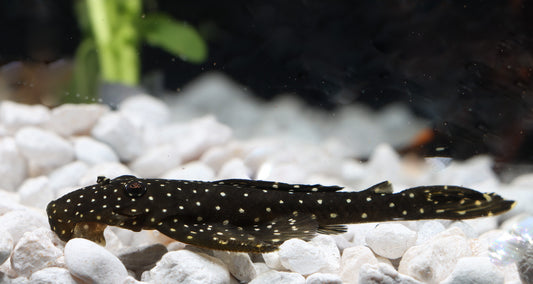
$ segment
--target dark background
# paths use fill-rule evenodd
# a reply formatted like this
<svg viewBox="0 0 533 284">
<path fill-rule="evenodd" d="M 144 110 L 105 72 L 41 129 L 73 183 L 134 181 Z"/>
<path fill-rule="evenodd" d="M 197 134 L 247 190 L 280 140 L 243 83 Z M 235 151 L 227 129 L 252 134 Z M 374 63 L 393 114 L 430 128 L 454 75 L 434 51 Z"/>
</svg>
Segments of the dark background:
<svg viewBox="0 0 533 284">
<path fill-rule="evenodd" d="M 165 88 L 176 90 L 203 72 L 210 70 L 222 71 L 263 98 L 269 99 L 280 93 L 291 92 L 307 101 L 310 106 L 334 111 L 337 106 L 357 102 L 367 104 L 377 109 L 392 102 L 404 102 L 417 114 L 433 121 L 430 139 L 407 150 L 427 155 L 442 154 L 462 159 L 481 153 L 490 153 L 503 163 L 533 162 L 533 99 L 532 95 L 533 49 L 533 5 L 526 1 L 290 1 L 182 1 L 160 0 L 145 2 L 145 11 L 164 11 L 197 27 L 209 44 L 209 58 L 204 64 L 196 65 L 184 62 L 158 49 L 142 46 L 143 73 L 163 72 Z M 0 66 L 14 61 L 48 64 L 64 58 L 71 58 L 80 39 L 71 1 L 1 0 L 0 5 Z M 443 146 L 444 151 L 434 151 Z"/>
</svg>

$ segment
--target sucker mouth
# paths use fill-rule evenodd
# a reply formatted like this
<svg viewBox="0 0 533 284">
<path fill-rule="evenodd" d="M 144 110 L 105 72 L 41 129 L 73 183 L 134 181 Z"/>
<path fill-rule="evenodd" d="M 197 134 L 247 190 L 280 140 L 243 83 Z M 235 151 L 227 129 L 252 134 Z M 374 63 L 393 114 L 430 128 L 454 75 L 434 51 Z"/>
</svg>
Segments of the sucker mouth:
<svg viewBox="0 0 533 284">
<path fill-rule="evenodd" d="M 71 238 L 84 238 L 92 241 L 104 247 L 106 243 L 104 235 L 104 231 L 107 226 L 106 224 L 97 222 L 80 222 L 76 224 Z"/>
</svg>

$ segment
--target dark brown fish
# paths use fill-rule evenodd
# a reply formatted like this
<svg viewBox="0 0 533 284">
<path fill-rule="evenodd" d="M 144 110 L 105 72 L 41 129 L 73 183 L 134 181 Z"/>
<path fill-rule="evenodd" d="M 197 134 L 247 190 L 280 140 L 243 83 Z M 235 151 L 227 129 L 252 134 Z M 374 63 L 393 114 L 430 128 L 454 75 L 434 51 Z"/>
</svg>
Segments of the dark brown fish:
<svg viewBox="0 0 533 284">
<path fill-rule="evenodd" d="M 142 179 L 131 176 L 121 176 L 111 180 L 100 176 L 95 184 L 72 192 L 48 204 L 47 211 L 51 228 L 64 241 L 77 237 L 83 237 L 100 243 L 104 242 L 103 231 L 107 224 L 137 231 L 144 229 L 155 229 L 172 238 L 182 242 L 211 249 L 250 252 L 267 252 L 275 250 L 286 240 L 293 238 L 310 239 L 318 233 L 327 234 L 345 233 L 346 227 L 342 224 L 402 220 L 441 219 L 464 219 L 496 215 L 510 210 L 516 204 L 493 193 L 483 193 L 459 186 L 425 186 L 412 188 L 393 194 L 390 182 L 384 182 L 359 192 L 339 192 L 340 186 L 309 185 L 234 179 L 209 182 L 197 181 L 154 179 Z"/>
</svg>

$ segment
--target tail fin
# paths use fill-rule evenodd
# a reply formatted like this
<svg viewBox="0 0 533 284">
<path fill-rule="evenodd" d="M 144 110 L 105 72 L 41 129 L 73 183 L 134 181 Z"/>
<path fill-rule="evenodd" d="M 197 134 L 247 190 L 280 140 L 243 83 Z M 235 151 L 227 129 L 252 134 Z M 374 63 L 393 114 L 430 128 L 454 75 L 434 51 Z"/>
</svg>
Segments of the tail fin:
<svg viewBox="0 0 533 284">
<path fill-rule="evenodd" d="M 407 218 L 399 218 L 404 220 L 423 219 L 466 219 L 496 215 L 501 214 L 513 208 L 516 202 L 504 199 L 495 193 L 483 193 L 467 188 L 455 186 L 424 186 L 409 189 L 399 193 L 408 200 L 413 200 L 410 203 L 412 207 L 419 208 L 418 212 L 415 211 L 415 216 L 404 216 Z"/>
</svg>

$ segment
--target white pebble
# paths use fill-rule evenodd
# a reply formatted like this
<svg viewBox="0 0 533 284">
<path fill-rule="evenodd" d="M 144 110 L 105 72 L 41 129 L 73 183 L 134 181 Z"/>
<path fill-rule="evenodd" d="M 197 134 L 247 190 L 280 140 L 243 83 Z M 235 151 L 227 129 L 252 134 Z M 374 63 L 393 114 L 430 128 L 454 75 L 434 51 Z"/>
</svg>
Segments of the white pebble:
<svg viewBox="0 0 533 284">
<path fill-rule="evenodd" d="M 297 273 L 285 272 L 281 272 L 273 270 L 266 272 L 259 275 L 249 283 L 252 284 L 270 284 L 274 283 L 291 284 L 305 284 L 305 278 L 301 275 Z"/>
<path fill-rule="evenodd" d="M 23 181 L 26 177 L 28 171 L 25 159 L 19 151 L 14 139 L 9 137 L 0 139 L 0 161 L 2 161 L 0 164 L 0 188 L 7 190 L 14 191 Z"/>
<path fill-rule="evenodd" d="M 70 187 L 74 187 L 78 185 L 80 178 L 82 178 L 88 170 L 88 166 L 84 163 L 80 161 L 75 161 L 59 168 L 55 170 L 49 174 L 49 182 L 48 187 L 53 190 L 56 191 L 63 188 Z"/>
<path fill-rule="evenodd" d="M 319 272 L 331 272 L 329 271 L 324 271 L 335 265 L 328 262 L 329 261 L 326 257 L 323 249 L 315 244 L 311 244 L 310 242 L 306 242 L 300 239 L 291 239 L 286 241 L 280 246 L 279 253 L 281 263 L 285 268 L 303 275 L 307 275 Z"/>
<path fill-rule="evenodd" d="M 107 144 L 117 153 L 121 160 L 126 161 L 130 161 L 139 156 L 143 150 L 143 144 L 140 132 L 128 118 L 118 113 L 109 113 L 100 118 L 92 130 L 92 136 L 101 141 Z"/>
<path fill-rule="evenodd" d="M 339 275 L 328 273 L 316 273 L 309 275 L 306 279 L 306 284 L 321 284 L 325 283 L 330 284 L 342 284 L 342 281 Z"/>
<path fill-rule="evenodd" d="M 446 229 L 444 225 L 440 222 L 435 220 L 430 220 L 428 221 L 420 221 L 421 224 L 418 230 L 417 234 L 418 236 L 416 241 L 416 245 L 420 245 L 424 243 L 430 239 L 437 234 L 444 231 Z"/>
<path fill-rule="evenodd" d="M 286 270 L 286 268 L 282 265 L 279 254 L 279 250 L 267 253 L 263 253 L 262 256 L 264 260 L 266 265 L 271 269 L 276 270 Z"/>
<path fill-rule="evenodd" d="M 504 284 L 504 274 L 492 263 L 488 257 L 465 257 L 458 260 L 456 265 L 453 271 L 445 280 L 440 283 L 445 284 L 451 284 L 474 283 L 492 283 L 496 284 L 499 283 Z"/>
<path fill-rule="evenodd" d="M 495 184 L 499 183 L 495 173 L 492 168 L 493 166 L 493 162 L 491 158 L 487 156 L 476 156 L 463 162 L 454 161 L 447 167 L 441 171 L 437 172 L 433 181 L 438 184 L 456 184 L 468 187 L 471 186 L 475 189 L 478 184 L 482 183 L 486 185 Z"/>
<path fill-rule="evenodd" d="M 141 280 L 153 283 L 189 283 L 193 284 L 208 283 L 229 283 L 230 279 L 230 275 L 224 263 L 220 260 L 202 253 L 197 253 L 186 250 L 172 251 L 165 254 L 155 267 L 143 274 Z"/>
<path fill-rule="evenodd" d="M 249 254 L 245 253 L 231 252 L 213 250 L 213 256 L 218 258 L 224 262 L 228 268 L 229 272 L 238 280 L 241 282 L 249 282 L 257 276 L 255 268 L 250 258 Z"/>
<path fill-rule="evenodd" d="M 354 247 L 346 248 L 343 252 L 341 259 L 341 278 L 344 283 L 358 283 L 359 276 L 360 270 L 362 265 L 367 263 L 370 264 L 377 265 L 378 261 L 375 256 L 369 248 L 364 246 L 356 246 Z"/>
<path fill-rule="evenodd" d="M 10 211 L 21 210 L 25 210 L 29 209 L 27 207 L 20 204 L 20 198 L 18 194 L 13 192 L 7 191 L 0 189 L 0 216 Z"/>
<path fill-rule="evenodd" d="M 178 151 L 171 145 L 162 145 L 150 149 L 137 158 L 130 164 L 130 168 L 138 175 L 147 178 L 153 178 L 158 177 L 169 170 L 181 164 L 181 158 Z"/>
<path fill-rule="evenodd" d="M 19 188 L 18 191 L 20 198 L 20 203 L 25 205 L 34 207 L 36 208 L 45 209 L 47 204 L 55 197 L 54 191 L 48 187 L 49 181 L 48 177 L 44 176 L 38 176 L 40 177 L 26 179 L 23 183 Z"/>
<path fill-rule="evenodd" d="M 337 246 L 335 241 L 332 236 L 319 234 L 313 238 L 309 243 L 319 248 L 323 251 L 324 259 L 326 266 L 318 272 L 329 273 L 335 273 L 335 274 L 340 272 L 340 267 L 341 257 L 340 252 Z"/>
<path fill-rule="evenodd" d="M 182 165 L 181 165 L 174 169 L 168 171 L 162 175 L 162 178 L 169 179 L 199 180 L 210 181 L 215 178 L 215 172 L 209 167 L 202 162 L 198 161 L 195 161 Z"/>
<path fill-rule="evenodd" d="M 27 210 L 16 210 L 8 212 L 0 216 L 0 230 L 4 230 L 9 232 L 13 239 L 14 243 L 18 242 L 25 232 L 30 232 L 38 228 L 44 227 L 47 228 L 49 227 L 47 219 L 45 216 L 34 211 L 26 209 Z"/>
<path fill-rule="evenodd" d="M 469 238 L 477 238 L 478 236 L 478 234 L 474 228 L 469 223 L 461 221 L 456 221 L 449 225 L 449 229 L 450 228 L 454 227 L 459 229 Z"/>
<path fill-rule="evenodd" d="M 131 276 L 129 276 L 120 284 L 147 284 L 147 282 L 144 282 L 136 280 L 133 276 L 129 275 Z"/>
<path fill-rule="evenodd" d="M 0 122 L 12 131 L 25 126 L 37 126 L 45 124 L 50 118 L 50 113 L 49 109 L 44 106 L 40 105 L 29 105 L 21 104 L 9 101 L 3 101 L 0 105 Z"/>
<path fill-rule="evenodd" d="M 377 254 L 386 258 L 393 259 L 400 258 L 407 249 L 412 246 L 415 245 L 417 237 L 417 233 L 400 224 L 392 223 L 385 223 L 379 225 L 369 232 L 366 237 L 366 242 L 371 249 Z"/>
<path fill-rule="evenodd" d="M 400 178 L 402 172 L 401 169 L 401 161 L 399 155 L 390 145 L 384 144 L 379 144 L 374 150 L 370 158 L 366 168 L 369 174 L 369 178 L 365 179 L 365 184 L 375 183 L 375 181 L 385 180 L 389 180 L 394 183 L 396 181 Z"/>
<path fill-rule="evenodd" d="M 88 240 L 80 238 L 70 239 L 65 246 L 64 254 L 67 267 L 71 274 L 85 282 L 92 283 L 122 283 L 128 275 L 126 269 L 119 259 L 110 252 L 97 244 Z"/>
<path fill-rule="evenodd" d="M 38 172 L 38 170 L 49 170 L 63 165 L 73 160 L 74 158 L 74 150 L 72 145 L 68 141 L 54 133 L 53 132 L 33 127 L 25 127 L 16 132 L 15 139 L 18 147 L 23 156 L 27 158 L 30 163 L 30 166 L 34 166 Z"/>
<path fill-rule="evenodd" d="M 0 230 L 0 265 L 4 263 L 9 257 L 10 256 L 13 249 L 13 239 L 11 235 L 8 231 L 4 230 Z"/>
<path fill-rule="evenodd" d="M 66 137 L 78 134 L 88 134 L 99 118 L 110 109 L 107 106 L 99 104 L 64 104 L 57 107 L 52 110 L 50 120 L 47 125 L 50 129 L 60 135 Z"/>
<path fill-rule="evenodd" d="M 65 268 L 57 267 L 48 267 L 35 272 L 34 272 L 29 279 L 31 283 L 48 284 L 77 284 L 76 280 L 72 276 L 69 271 Z"/>
<path fill-rule="evenodd" d="M 526 173 L 528 174 L 523 174 L 513 179 L 510 183 L 511 186 L 520 187 L 529 187 L 533 186 L 533 173 Z"/>
<path fill-rule="evenodd" d="M 493 216 L 491 217 L 479 218 L 463 220 L 462 222 L 463 222 L 469 225 L 473 229 L 475 233 L 475 237 L 474 238 L 487 231 L 495 229 L 498 227 L 498 217 L 500 216 Z"/>
<path fill-rule="evenodd" d="M 250 179 L 251 172 L 244 163 L 242 159 L 238 158 L 233 158 L 223 164 L 217 176 L 217 179 L 228 179 L 232 178 L 245 179 Z"/>
<path fill-rule="evenodd" d="M 231 137 L 231 129 L 225 125 L 221 124 L 212 116 L 207 116 L 184 123 L 167 125 L 160 128 L 156 128 L 148 129 L 144 134 L 146 145 L 158 145 L 169 144 L 179 151 L 182 161 L 186 162 L 198 159 L 208 149 L 228 142 Z"/>
<path fill-rule="evenodd" d="M 73 140 L 74 144 L 75 155 L 77 159 L 91 165 L 108 162 L 118 162 L 119 158 L 112 148 L 106 144 L 98 141 L 90 137 L 80 137 Z"/>
<path fill-rule="evenodd" d="M 169 120 L 170 116 L 170 112 L 166 104 L 153 96 L 143 95 L 136 95 L 126 99 L 119 105 L 119 111 L 126 116 L 130 118 L 133 123 L 138 126 L 152 126 L 166 124 Z"/>
<path fill-rule="evenodd" d="M 409 276 L 398 273 L 390 264 L 379 263 L 375 265 L 363 264 L 360 271 L 359 279 L 359 283 L 372 284 L 422 284 L 423 282 L 418 281 Z"/>
<path fill-rule="evenodd" d="M 378 223 L 364 223 L 360 224 L 349 224 L 348 226 L 349 230 L 348 232 L 353 236 L 348 240 L 353 244 L 350 246 L 361 246 L 366 245 L 366 235 L 378 225 Z"/>
<path fill-rule="evenodd" d="M 237 143 L 230 143 L 220 146 L 212 147 L 202 154 L 200 161 L 201 161 L 213 169 L 218 172 L 220 169 L 226 162 L 234 157 L 239 156 L 238 153 L 239 151 Z"/>
<path fill-rule="evenodd" d="M 408 249 L 404 254 L 400 262 L 398 270 L 400 273 L 408 275 L 420 281 L 424 282 L 437 283 L 445 279 L 451 272 L 455 266 L 459 258 L 469 256 L 472 254 L 468 240 L 460 229 L 455 227 L 438 234 L 424 244 L 418 246 L 414 246 Z"/>
<path fill-rule="evenodd" d="M 29 276 L 33 273 L 46 267 L 55 266 L 64 266 L 62 248 L 54 245 L 58 243 L 57 236 L 47 228 L 39 228 L 33 231 L 24 233 L 24 234 L 20 239 L 14 249 L 11 258 L 11 268 L 20 276 Z"/>
</svg>

